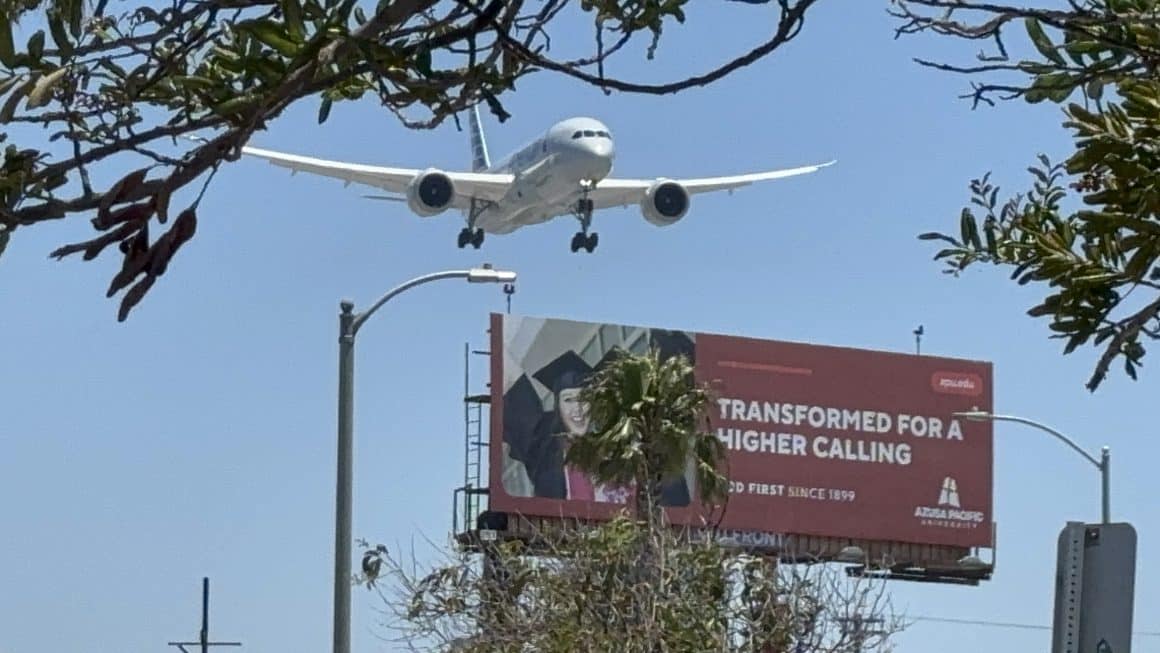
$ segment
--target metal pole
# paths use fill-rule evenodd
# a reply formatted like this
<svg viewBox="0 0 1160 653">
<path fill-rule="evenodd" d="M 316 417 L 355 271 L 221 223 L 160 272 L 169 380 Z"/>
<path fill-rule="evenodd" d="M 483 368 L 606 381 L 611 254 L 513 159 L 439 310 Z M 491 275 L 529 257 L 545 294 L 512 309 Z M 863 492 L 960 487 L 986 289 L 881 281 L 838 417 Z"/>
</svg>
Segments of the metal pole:
<svg viewBox="0 0 1160 653">
<path fill-rule="evenodd" d="M 415 286 L 440 279 L 465 278 L 469 281 L 492 282 L 515 278 L 514 273 L 493 272 L 488 264 L 479 269 L 442 271 L 421 276 L 405 282 L 388 291 L 363 312 L 355 315 L 353 302 L 346 300 L 340 302 L 338 418 L 335 533 L 333 653 L 350 653 L 351 603 L 351 586 L 353 438 L 354 343 L 357 332 L 366 321 L 389 300 L 400 293 Z"/>
<path fill-rule="evenodd" d="M 955 414 L 968 419 L 981 419 L 1016 422 L 1034 427 L 1051 435 L 1062 442 L 1080 455 L 1098 469 L 1101 474 L 1101 501 L 1102 523 L 1110 523 L 1110 450 L 1106 445 L 1102 449 L 1101 460 L 1097 460 L 1069 437 L 1057 430 L 1044 424 L 1022 417 L 1011 415 L 1003 415 L 974 410 Z"/>
<path fill-rule="evenodd" d="M 208 653 L 208 609 L 209 587 L 209 581 L 208 577 L 203 577 L 202 608 L 202 626 L 200 636 L 201 653 Z"/>
<path fill-rule="evenodd" d="M 1107 445 L 1102 448 L 1101 464 L 1100 464 L 1102 487 L 1102 522 L 1107 525 L 1110 521 L 1110 450 Z"/>
<path fill-rule="evenodd" d="M 343 300 L 340 305 L 338 421 L 335 552 L 334 571 L 334 600 L 333 653 L 350 653 L 350 634 L 352 498 L 352 471 L 353 465 L 352 440 L 353 422 L 354 306 L 352 302 Z"/>
</svg>

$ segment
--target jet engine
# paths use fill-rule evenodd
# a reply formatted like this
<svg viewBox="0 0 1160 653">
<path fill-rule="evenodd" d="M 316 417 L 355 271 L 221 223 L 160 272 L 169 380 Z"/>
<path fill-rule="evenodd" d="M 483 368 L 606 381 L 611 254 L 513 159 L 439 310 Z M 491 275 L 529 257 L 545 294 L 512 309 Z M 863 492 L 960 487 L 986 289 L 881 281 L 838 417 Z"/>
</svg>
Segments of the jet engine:
<svg viewBox="0 0 1160 653">
<path fill-rule="evenodd" d="M 412 179 L 407 188 L 406 197 L 410 209 L 419 216 L 428 217 L 436 215 L 447 209 L 451 204 L 455 196 L 454 185 L 450 177 L 444 172 L 433 169 L 428 169 L 418 174 Z"/>
<path fill-rule="evenodd" d="M 669 180 L 658 180 L 648 188 L 641 202 L 642 212 L 647 222 L 656 226 L 668 226 L 673 224 L 684 217 L 689 207 L 689 196 L 687 191 L 680 183 Z"/>
</svg>

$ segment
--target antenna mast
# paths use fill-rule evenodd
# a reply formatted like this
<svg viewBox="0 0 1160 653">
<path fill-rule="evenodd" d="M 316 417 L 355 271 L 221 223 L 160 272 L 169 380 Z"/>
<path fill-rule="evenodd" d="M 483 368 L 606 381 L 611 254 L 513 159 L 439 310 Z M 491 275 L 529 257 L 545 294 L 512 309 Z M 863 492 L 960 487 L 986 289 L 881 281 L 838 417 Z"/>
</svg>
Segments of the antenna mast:
<svg viewBox="0 0 1160 653">
<path fill-rule="evenodd" d="M 190 642 L 169 642 L 168 645 L 177 647 L 184 653 L 189 653 L 185 646 L 199 646 L 201 653 L 208 653 L 209 646 L 241 646 L 241 642 L 213 642 L 209 640 L 208 620 L 209 610 L 209 581 L 208 577 L 203 577 L 202 582 L 202 623 L 198 641 Z"/>
</svg>

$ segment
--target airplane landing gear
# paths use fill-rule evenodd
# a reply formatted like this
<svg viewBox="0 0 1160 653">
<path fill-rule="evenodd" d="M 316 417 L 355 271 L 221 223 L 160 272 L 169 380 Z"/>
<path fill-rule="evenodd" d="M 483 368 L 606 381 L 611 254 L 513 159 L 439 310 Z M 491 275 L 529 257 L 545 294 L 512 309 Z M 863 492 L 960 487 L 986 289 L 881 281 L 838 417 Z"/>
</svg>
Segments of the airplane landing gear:
<svg viewBox="0 0 1160 653">
<path fill-rule="evenodd" d="M 460 249 L 464 248 L 469 244 L 478 250 L 482 245 L 484 238 L 484 231 L 475 227 L 476 220 L 484 211 L 489 205 L 489 203 L 472 198 L 467 220 L 467 226 L 462 229 L 458 235 L 457 244 Z"/>
<path fill-rule="evenodd" d="M 585 249 L 589 253 L 593 252 L 598 243 L 598 234 L 595 232 L 590 233 L 578 232 L 573 237 L 571 243 L 571 250 L 573 253 L 577 252 L 581 249 Z"/>
<path fill-rule="evenodd" d="M 473 229 L 465 227 L 459 232 L 457 243 L 459 248 L 465 248 L 468 244 L 472 245 L 475 249 L 479 249 L 484 239 L 484 232 L 480 229 Z"/>
<path fill-rule="evenodd" d="M 598 234 L 594 232 L 590 233 L 588 230 L 591 224 L 593 209 L 593 202 L 585 196 L 580 199 L 577 204 L 576 214 L 581 224 L 581 230 L 574 235 L 571 242 L 571 251 L 574 253 L 582 249 L 589 253 L 593 252 L 598 243 Z"/>
</svg>

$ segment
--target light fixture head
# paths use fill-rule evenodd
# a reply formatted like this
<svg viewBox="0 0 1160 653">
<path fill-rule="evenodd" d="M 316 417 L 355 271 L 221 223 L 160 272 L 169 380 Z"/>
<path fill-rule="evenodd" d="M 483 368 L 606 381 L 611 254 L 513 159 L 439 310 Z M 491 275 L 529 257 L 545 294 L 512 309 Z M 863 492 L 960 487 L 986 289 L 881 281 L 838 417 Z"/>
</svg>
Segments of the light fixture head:
<svg viewBox="0 0 1160 653">
<path fill-rule="evenodd" d="M 467 280 L 472 283 L 505 283 L 514 282 L 518 276 L 514 271 L 498 270 L 493 269 L 488 263 L 483 266 L 469 270 Z"/>
<path fill-rule="evenodd" d="M 989 419 L 992 417 L 991 413 L 980 410 L 976 407 L 969 411 L 961 411 L 953 413 L 953 416 L 967 419 L 973 421 L 981 421 Z"/>
</svg>

